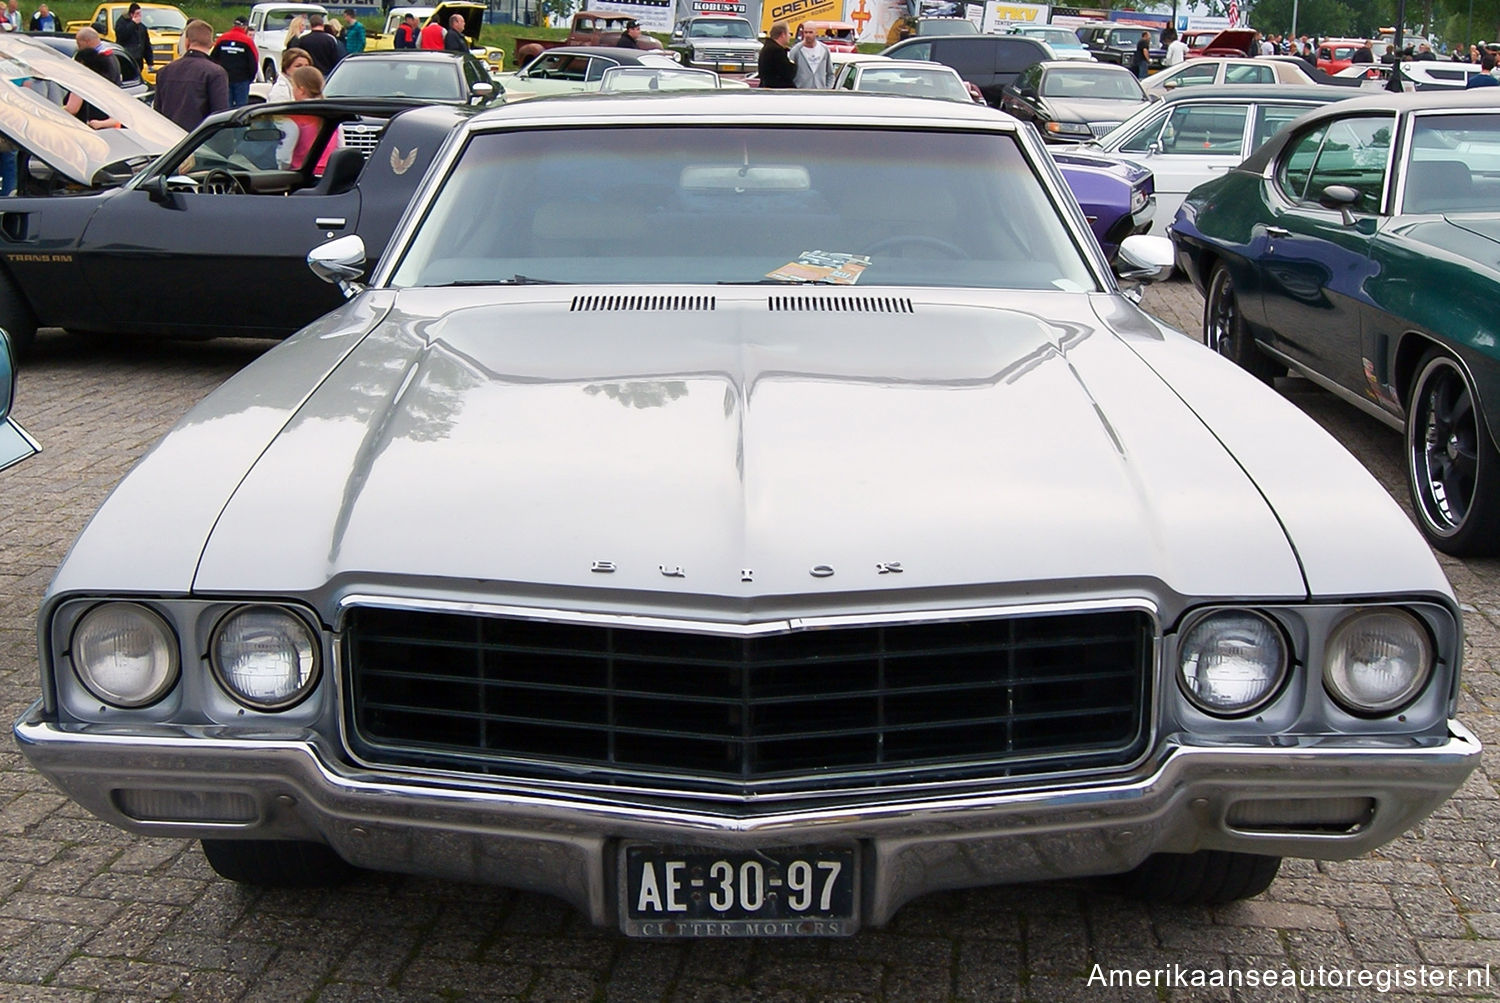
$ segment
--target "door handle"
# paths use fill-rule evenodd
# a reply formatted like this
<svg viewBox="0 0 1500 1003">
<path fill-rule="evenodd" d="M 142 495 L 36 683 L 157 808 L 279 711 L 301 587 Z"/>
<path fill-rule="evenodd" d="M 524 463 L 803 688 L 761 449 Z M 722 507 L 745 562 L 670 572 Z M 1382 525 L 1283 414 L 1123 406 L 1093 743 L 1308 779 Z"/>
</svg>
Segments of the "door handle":
<svg viewBox="0 0 1500 1003">
<path fill-rule="evenodd" d="M 320 229 L 341 229 L 346 226 L 346 218 L 340 217 L 321 217 L 315 219 L 315 226 Z"/>
<path fill-rule="evenodd" d="M 1288 238 L 1292 235 L 1289 230 L 1278 226 L 1267 226 L 1266 231 L 1267 235 L 1274 238 Z"/>
</svg>

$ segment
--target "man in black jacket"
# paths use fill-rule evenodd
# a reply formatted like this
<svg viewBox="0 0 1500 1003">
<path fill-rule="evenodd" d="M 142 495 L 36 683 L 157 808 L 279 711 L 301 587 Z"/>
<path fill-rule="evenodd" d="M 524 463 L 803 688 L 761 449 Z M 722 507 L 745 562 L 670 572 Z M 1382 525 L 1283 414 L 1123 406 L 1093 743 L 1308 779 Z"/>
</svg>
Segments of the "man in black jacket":
<svg viewBox="0 0 1500 1003">
<path fill-rule="evenodd" d="M 758 57 L 759 87 L 770 89 L 795 89 L 795 70 L 789 58 L 789 24 L 780 21 L 773 24 Z"/>
<path fill-rule="evenodd" d="M 148 29 L 142 24 L 142 11 L 139 3 L 132 2 L 126 12 L 117 19 L 115 26 L 115 40 L 145 71 L 154 67 L 151 42 Z"/>
<path fill-rule="evenodd" d="M 308 52 L 314 64 L 326 77 L 345 54 L 344 47 L 336 37 L 324 29 L 324 15 L 317 13 L 311 13 L 308 18 L 310 30 L 299 38 L 296 44 Z"/>
</svg>

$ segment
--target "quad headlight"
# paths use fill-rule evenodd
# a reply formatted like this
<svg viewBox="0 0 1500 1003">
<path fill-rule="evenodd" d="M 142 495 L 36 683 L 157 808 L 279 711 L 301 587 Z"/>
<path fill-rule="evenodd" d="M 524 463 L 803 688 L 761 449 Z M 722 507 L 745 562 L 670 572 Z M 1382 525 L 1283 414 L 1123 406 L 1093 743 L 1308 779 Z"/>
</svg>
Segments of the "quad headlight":
<svg viewBox="0 0 1500 1003">
<path fill-rule="evenodd" d="M 121 708 L 137 708 L 156 703 L 170 691 L 179 678 L 179 648 L 174 632 L 160 616 L 145 606 L 129 602 L 110 602 L 94 606 L 81 617 L 74 629 L 70 647 L 74 671 L 85 688 L 105 704 Z"/>
<path fill-rule="evenodd" d="M 1432 673 L 1434 649 L 1428 632 L 1415 616 L 1403 610 L 1378 608 L 1359 612 L 1340 623 L 1330 635 L 1325 654 L 1324 682 L 1327 693 L 1349 713 L 1365 716 L 1394 712 L 1409 703 L 1422 691 Z"/>
<path fill-rule="evenodd" d="M 1248 714 L 1265 705 L 1276 695 L 1286 677 L 1289 665 L 1288 646 L 1281 629 L 1265 615 L 1245 610 L 1226 610 L 1211 613 L 1194 622 L 1184 635 L 1179 651 L 1179 682 L 1188 699 L 1201 710 L 1219 716 L 1236 716 Z"/>
<path fill-rule="evenodd" d="M 318 681 L 320 665 L 318 641 L 311 627 L 302 619 L 288 610 L 272 606 L 248 606 L 236 609 L 223 618 L 214 629 L 210 646 L 210 660 L 214 673 L 225 690 L 238 701 L 254 709 L 272 711 L 291 707 L 305 698 Z"/>
</svg>

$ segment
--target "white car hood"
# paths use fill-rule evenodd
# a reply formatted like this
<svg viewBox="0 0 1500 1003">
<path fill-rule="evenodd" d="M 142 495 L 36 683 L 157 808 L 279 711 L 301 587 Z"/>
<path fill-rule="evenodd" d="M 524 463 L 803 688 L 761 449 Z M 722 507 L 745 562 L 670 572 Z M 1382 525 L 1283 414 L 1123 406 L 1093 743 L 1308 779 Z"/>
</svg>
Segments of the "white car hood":
<svg viewBox="0 0 1500 1003">
<path fill-rule="evenodd" d="M 1084 295 L 1043 293 L 1010 296 L 1003 306 L 916 304 L 911 315 L 768 312 L 766 294 L 720 293 L 712 312 L 575 311 L 567 298 L 495 307 L 462 289 L 399 292 L 393 313 L 318 389 L 255 463 L 218 519 L 200 561 L 193 588 L 206 592 L 318 592 L 329 582 L 453 581 L 742 596 L 962 586 L 1023 595 L 1128 587 L 1193 595 L 1303 597 L 1307 589 L 1294 552 L 1267 501 L 1216 438 L 1124 341 L 1103 329 Z M 1020 304 L 1068 319 L 1049 323 Z M 1141 318 L 1143 336 L 1162 340 Z"/>
</svg>

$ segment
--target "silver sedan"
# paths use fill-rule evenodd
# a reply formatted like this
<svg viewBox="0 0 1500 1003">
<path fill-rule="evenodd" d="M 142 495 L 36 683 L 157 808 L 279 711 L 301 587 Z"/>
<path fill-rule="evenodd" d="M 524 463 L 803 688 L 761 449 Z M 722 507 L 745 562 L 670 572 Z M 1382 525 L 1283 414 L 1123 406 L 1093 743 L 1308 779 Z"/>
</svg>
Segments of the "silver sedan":
<svg viewBox="0 0 1500 1003">
<path fill-rule="evenodd" d="M 1222 358 L 1146 316 L 1122 288 L 1171 269 L 1159 238 L 1127 238 L 1113 275 L 1035 132 L 983 107 L 884 96 L 718 93 L 536 101 L 471 118 L 448 142 L 366 286 L 359 237 L 322 244 L 312 264 L 349 293 L 348 303 L 264 355 L 196 408 L 119 484 L 72 549 L 41 604 L 41 697 L 14 726 L 22 750 L 47 777 L 99 817 L 136 832 L 199 838 L 215 870 L 236 881 L 302 885 L 337 880 L 352 866 L 494 881 L 560 895 L 593 921 L 642 937 L 844 936 L 933 889 L 1121 872 L 1140 894 L 1176 902 L 1226 902 L 1267 888 L 1282 856 L 1345 858 L 1379 847 L 1435 810 L 1477 765 L 1480 744 L 1453 716 L 1462 648 L 1458 604 L 1428 548 L 1382 487 L 1302 413 Z"/>
</svg>

